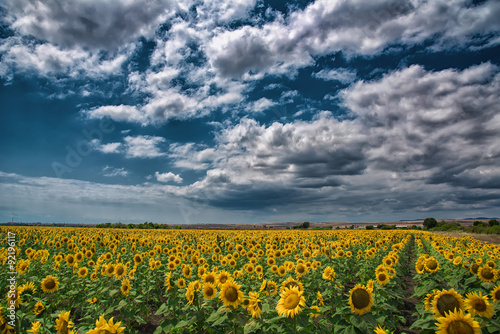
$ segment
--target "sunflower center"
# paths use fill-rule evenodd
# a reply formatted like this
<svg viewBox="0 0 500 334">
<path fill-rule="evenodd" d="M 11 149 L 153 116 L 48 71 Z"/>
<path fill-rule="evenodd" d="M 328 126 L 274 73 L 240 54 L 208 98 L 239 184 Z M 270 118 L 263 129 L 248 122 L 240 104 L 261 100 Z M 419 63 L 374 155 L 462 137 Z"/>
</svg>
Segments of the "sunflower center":
<svg viewBox="0 0 500 334">
<path fill-rule="evenodd" d="M 297 272 L 302 273 L 304 273 L 305 269 L 303 266 L 298 266 L 297 268 Z"/>
<path fill-rule="evenodd" d="M 362 309 L 368 306 L 370 302 L 370 296 L 368 292 L 366 290 L 362 289 L 356 289 L 352 294 L 352 302 L 355 308 L 358 309 Z"/>
<path fill-rule="evenodd" d="M 116 274 L 120 276 L 121 275 L 124 273 L 124 268 L 120 267 L 119 266 L 116 270 Z"/>
<path fill-rule="evenodd" d="M 467 323 L 461 320 L 457 320 L 450 323 L 447 329 L 447 333 L 452 334 L 472 334 L 474 333 L 474 329 Z"/>
<path fill-rule="evenodd" d="M 500 289 L 499 289 L 497 290 L 496 290 L 494 294 L 495 298 L 495 299 L 500 300 Z"/>
<path fill-rule="evenodd" d="M 479 299 L 474 301 L 473 306 L 474 309 L 479 312 L 483 312 L 486 311 L 487 307 L 485 301 L 481 299 Z"/>
<path fill-rule="evenodd" d="M 476 274 L 479 268 L 479 265 L 475 263 L 473 263 L 471 267 L 472 272 L 475 274 Z"/>
<path fill-rule="evenodd" d="M 427 262 L 427 267 L 432 270 L 436 269 L 437 267 L 437 262 L 435 260 L 431 260 Z"/>
<path fill-rule="evenodd" d="M 50 290 L 51 289 L 55 288 L 56 285 L 54 280 L 52 279 L 50 279 L 46 281 L 45 284 L 46 289 Z"/>
<path fill-rule="evenodd" d="M 453 295 L 449 294 L 444 294 L 439 298 L 437 302 L 437 306 L 439 313 L 443 316 L 445 316 L 447 312 L 453 311 L 460 308 L 460 306 L 459 302 Z"/>
<path fill-rule="evenodd" d="M 286 309 L 294 309 L 299 303 L 300 299 L 298 295 L 294 293 L 292 293 L 288 295 L 284 301 L 284 304 L 283 304 Z"/>
<path fill-rule="evenodd" d="M 481 273 L 484 278 L 490 280 L 494 278 L 493 272 L 489 269 L 485 269 L 481 271 L 483 272 Z"/>
<path fill-rule="evenodd" d="M 381 281 L 385 281 L 387 277 L 386 276 L 384 273 L 380 273 L 382 274 L 379 274 L 379 280 Z"/>
<path fill-rule="evenodd" d="M 417 270 L 422 271 L 424 269 L 424 265 L 420 263 L 419 265 L 418 263 Z"/>
<path fill-rule="evenodd" d="M 212 287 L 207 287 L 205 290 L 206 295 L 208 296 L 212 296 L 214 293 L 214 291 Z"/>
<path fill-rule="evenodd" d="M 227 300 L 231 302 L 235 302 L 238 298 L 238 296 L 237 289 L 236 289 L 233 287 L 228 287 L 225 292 L 225 296 Z"/>
</svg>

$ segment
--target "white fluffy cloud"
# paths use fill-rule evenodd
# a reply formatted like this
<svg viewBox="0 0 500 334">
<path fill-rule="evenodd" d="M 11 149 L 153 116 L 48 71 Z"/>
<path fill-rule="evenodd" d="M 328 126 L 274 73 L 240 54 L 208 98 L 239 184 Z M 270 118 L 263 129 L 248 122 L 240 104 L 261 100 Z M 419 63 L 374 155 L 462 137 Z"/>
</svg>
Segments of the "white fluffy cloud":
<svg viewBox="0 0 500 334">
<path fill-rule="evenodd" d="M 158 170 L 155 174 L 156 180 L 160 182 L 167 183 L 172 181 L 176 183 L 181 183 L 183 180 L 181 176 L 180 178 L 180 175 L 172 173 L 172 172 L 163 173 L 159 173 Z"/>
<path fill-rule="evenodd" d="M 154 158 L 164 156 L 165 154 L 158 145 L 165 142 L 165 140 L 163 137 L 153 136 L 146 136 L 125 136 L 124 140 L 126 147 L 126 156 L 129 158 Z"/>
<path fill-rule="evenodd" d="M 313 74 L 314 77 L 327 81 L 338 81 L 344 84 L 348 84 L 356 80 L 356 71 L 351 69 L 343 68 L 339 68 L 337 69 L 323 69 Z"/>
</svg>

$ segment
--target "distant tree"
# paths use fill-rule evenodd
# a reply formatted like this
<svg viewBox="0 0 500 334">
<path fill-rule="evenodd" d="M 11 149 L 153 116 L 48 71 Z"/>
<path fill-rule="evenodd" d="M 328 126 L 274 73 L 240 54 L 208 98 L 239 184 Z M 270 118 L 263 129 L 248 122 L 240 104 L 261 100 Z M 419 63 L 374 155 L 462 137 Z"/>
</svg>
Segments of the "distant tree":
<svg viewBox="0 0 500 334">
<path fill-rule="evenodd" d="M 491 227 L 500 225 L 500 222 L 499 221 L 495 219 L 490 219 L 488 223 Z"/>
<path fill-rule="evenodd" d="M 433 228 L 433 227 L 437 226 L 437 222 L 435 218 L 426 218 L 423 223 L 424 227 L 427 229 Z"/>
<path fill-rule="evenodd" d="M 367 230 L 373 230 L 374 228 L 374 226 L 372 225 L 368 225 L 364 228 Z"/>
<path fill-rule="evenodd" d="M 302 227 L 307 229 L 308 228 L 310 227 L 310 222 L 303 222 Z"/>
<path fill-rule="evenodd" d="M 484 227 L 484 223 L 481 221 L 474 221 L 473 224 L 475 226 L 479 226 Z"/>
</svg>

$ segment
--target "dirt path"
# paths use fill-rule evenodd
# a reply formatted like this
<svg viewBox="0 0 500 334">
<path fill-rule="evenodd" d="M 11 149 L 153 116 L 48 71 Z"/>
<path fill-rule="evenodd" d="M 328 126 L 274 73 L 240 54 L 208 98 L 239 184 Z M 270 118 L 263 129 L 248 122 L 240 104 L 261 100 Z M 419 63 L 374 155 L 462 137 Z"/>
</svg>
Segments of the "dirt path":
<svg viewBox="0 0 500 334">
<path fill-rule="evenodd" d="M 464 236 L 470 236 L 480 241 L 496 244 L 500 244 L 500 235 L 494 234 L 480 234 L 461 232 L 449 232 L 433 231 L 433 233 L 454 237 L 460 238 Z"/>
<path fill-rule="evenodd" d="M 413 278 L 416 273 L 415 268 L 413 264 L 416 256 L 414 250 L 415 244 L 412 238 L 410 249 L 407 260 L 407 264 L 410 269 L 407 274 L 403 277 L 403 281 L 405 286 L 405 296 L 402 298 L 404 303 L 404 309 L 401 311 L 406 320 L 405 324 L 401 329 L 396 331 L 396 333 L 416 334 L 420 333 L 416 330 L 410 330 L 409 327 L 415 322 L 417 318 L 414 314 L 416 310 L 416 305 L 421 301 L 417 298 L 411 298 L 414 292 L 414 287 L 416 283 Z"/>
</svg>

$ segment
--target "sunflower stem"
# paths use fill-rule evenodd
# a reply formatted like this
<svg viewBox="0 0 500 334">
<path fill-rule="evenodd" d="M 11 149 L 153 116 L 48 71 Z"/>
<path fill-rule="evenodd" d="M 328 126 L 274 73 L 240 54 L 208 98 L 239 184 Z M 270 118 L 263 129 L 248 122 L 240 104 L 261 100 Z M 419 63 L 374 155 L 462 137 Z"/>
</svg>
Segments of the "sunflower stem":
<svg viewBox="0 0 500 334">
<path fill-rule="evenodd" d="M 297 317 L 295 317 L 297 316 L 293 317 L 293 330 L 296 334 L 297 330 L 296 328 L 297 322 Z"/>
</svg>

